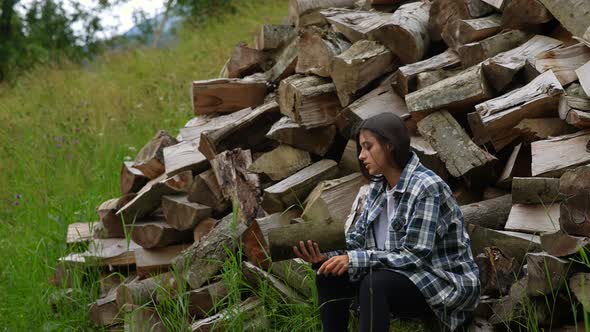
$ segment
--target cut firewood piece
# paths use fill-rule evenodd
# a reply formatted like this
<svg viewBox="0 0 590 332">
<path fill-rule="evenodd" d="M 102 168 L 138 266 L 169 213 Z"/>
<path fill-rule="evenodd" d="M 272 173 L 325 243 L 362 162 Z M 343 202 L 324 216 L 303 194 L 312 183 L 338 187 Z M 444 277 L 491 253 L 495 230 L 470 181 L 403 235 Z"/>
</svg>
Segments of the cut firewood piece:
<svg viewBox="0 0 590 332">
<path fill-rule="evenodd" d="M 200 140 L 192 140 L 190 141 L 184 141 L 174 145 L 164 148 L 165 171 L 166 175 L 170 177 L 184 171 L 194 171 L 196 174 L 204 171 L 210 167 L 209 163 L 206 157 L 198 149 Z"/>
<path fill-rule="evenodd" d="M 529 118 L 521 120 L 518 125 L 513 128 L 519 131 L 521 136 L 527 141 L 534 141 L 567 134 L 571 134 L 577 131 L 577 128 L 556 117 L 552 117 L 548 118 Z M 563 95 L 560 99 L 563 99 Z M 589 107 L 590 105 L 590 99 L 589 101 Z"/>
<path fill-rule="evenodd" d="M 267 139 L 265 135 L 274 123 L 280 119 L 279 106 L 275 101 L 271 101 L 253 110 L 243 117 L 230 124 L 218 129 L 212 130 L 206 130 L 201 133 L 200 143 L 198 148 L 207 158 L 210 162 L 217 155 L 224 151 L 236 148 L 255 148 L 265 143 Z"/>
<path fill-rule="evenodd" d="M 77 223 L 73 223 L 68 225 L 67 233 L 66 238 L 66 244 L 84 243 L 89 241 L 93 238 L 92 229 L 93 223 L 83 222 L 79 222 Z"/>
<path fill-rule="evenodd" d="M 281 25 L 265 24 L 260 27 L 259 32 L 255 35 L 256 43 L 256 48 L 260 50 L 271 50 L 280 48 L 287 44 L 297 36 L 295 28 L 291 25 Z"/>
<path fill-rule="evenodd" d="M 181 254 L 183 250 L 190 246 L 190 244 L 178 244 L 180 245 L 167 246 L 167 247 L 147 249 L 145 248 L 139 248 L 134 251 L 136 263 L 136 269 L 137 275 L 141 278 L 146 278 L 152 275 L 168 271 L 170 268 L 175 257 Z"/>
<path fill-rule="evenodd" d="M 300 259 L 297 258 L 292 260 L 286 260 L 277 262 L 273 262 L 270 272 L 285 282 L 285 284 L 294 289 L 307 298 L 313 297 L 312 288 L 313 279 L 312 281 L 309 275 L 311 268 L 310 264 Z"/>
<path fill-rule="evenodd" d="M 177 140 L 165 131 L 159 130 L 155 136 L 139 151 L 132 166 L 133 167 L 139 170 L 146 176 L 151 179 L 154 179 L 161 175 L 165 171 L 164 162 L 164 156 L 163 151 L 165 147 L 171 146 L 177 144 Z"/>
<path fill-rule="evenodd" d="M 124 161 L 121 169 L 120 180 L 120 184 L 121 194 L 124 195 L 138 192 L 150 179 L 140 170 L 132 166 L 134 162 Z"/>
<path fill-rule="evenodd" d="M 89 309 L 89 315 L 95 326 L 100 327 L 104 327 L 118 324 L 123 322 L 123 317 L 119 313 L 119 309 L 116 302 L 116 292 L 112 292 L 105 297 L 101 298 L 90 304 Z"/>
<path fill-rule="evenodd" d="M 553 178 L 529 177 L 515 177 L 512 182 L 512 201 L 516 204 L 541 204 L 550 205 L 563 199 L 563 197 L 559 192 L 559 179 Z"/>
<path fill-rule="evenodd" d="M 269 243 L 270 255 L 273 261 L 278 261 L 295 258 L 293 247 L 298 246 L 300 241 L 305 241 L 310 240 L 317 243 L 323 252 L 338 250 L 344 250 L 346 247 L 344 231 L 344 223 L 317 220 L 317 221 L 304 222 L 270 230 L 269 235 Z"/>
<path fill-rule="evenodd" d="M 544 251 L 553 256 L 558 257 L 564 257 L 576 254 L 585 248 L 588 248 L 590 243 L 590 239 L 583 237 L 577 237 L 568 234 L 562 230 L 561 230 L 549 233 L 545 233 L 541 235 L 541 243 Z"/>
<path fill-rule="evenodd" d="M 489 184 L 496 180 L 496 176 L 494 167 L 498 160 L 493 156 L 473 143 L 469 137 L 448 111 L 440 111 L 429 115 L 418 123 L 418 130 L 423 137 L 430 143 L 441 159 L 445 164 L 447 169 L 452 176 L 458 178 L 463 178 L 469 186 L 475 186 Z"/>
<path fill-rule="evenodd" d="M 531 234 L 525 233 L 506 231 L 494 230 L 470 224 L 467 228 L 471 241 L 472 251 L 475 256 L 485 252 L 485 248 L 490 247 L 497 247 L 501 249 L 504 254 L 515 259 L 518 265 L 521 266 L 528 252 L 538 252 L 542 251 L 541 242 L 539 236 Z"/>
<path fill-rule="evenodd" d="M 132 200 L 118 210 L 116 215 L 120 217 L 124 223 L 129 224 L 146 216 L 158 208 L 161 204 L 162 197 L 166 195 L 172 195 L 187 192 L 192 184 L 193 177 L 191 171 L 185 171 L 167 179 L 165 173 L 159 177 L 148 182 L 137 194 Z"/>
<path fill-rule="evenodd" d="M 478 144 L 483 144 L 490 141 L 498 152 L 520 136 L 519 131 L 513 128 L 522 120 L 526 118 L 533 118 L 557 116 L 557 109 L 560 98 L 564 92 L 563 88 L 552 71 L 548 70 L 523 87 L 512 91 L 501 96 L 484 102 L 475 106 L 476 111 L 468 115 L 469 124 L 474 134 L 474 141 Z"/>
<path fill-rule="evenodd" d="M 486 16 L 486 17 L 471 19 L 466 19 L 456 20 L 446 25 L 445 29 L 442 33 L 442 38 L 449 47 L 454 49 L 465 44 L 478 41 L 494 35 L 502 30 L 502 17 L 497 14 Z"/>
<path fill-rule="evenodd" d="M 248 167 L 249 172 L 262 173 L 268 176 L 272 181 L 279 181 L 294 174 L 301 169 L 310 165 L 311 163 L 311 158 L 309 152 L 298 149 L 285 144 L 283 144 L 271 151 L 263 154 Z"/>
<path fill-rule="evenodd" d="M 193 81 L 192 86 L 193 111 L 195 115 L 201 115 L 213 113 L 232 113 L 249 107 L 253 108 L 262 104 L 266 95 L 267 89 L 266 82 L 246 79 L 234 79 L 220 78 L 211 80 L 197 81 Z"/>
<path fill-rule="evenodd" d="M 431 2 L 427 1 L 406 3 L 401 6 L 390 16 L 386 22 L 379 22 L 379 26 L 368 33 L 371 39 L 378 41 L 389 49 L 404 64 L 413 63 L 422 59 L 428 50 L 430 43 L 430 37 L 428 31 L 429 12 L 431 7 Z"/>
<path fill-rule="evenodd" d="M 200 241 L 207 235 L 208 235 L 217 224 L 217 220 L 216 220 L 212 218 L 208 218 L 204 220 L 203 220 L 195 227 L 193 231 L 193 235 L 194 243 L 198 243 Z"/>
<path fill-rule="evenodd" d="M 219 154 L 212 161 L 212 167 L 224 197 L 238 207 L 238 220 L 248 226 L 256 216 L 258 211 L 261 197 L 260 184 L 259 176 L 247 170 L 252 163 L 252 158 L 250 150 L 235 149 L 230 151 L 226 151 Z"/>
<path fill-rule="evenodd" d="M 392 76 L 389 76 L 377 87 L 370 92 L 361 97 L 342 110 L 338 116 L 337 121 L 337 125 L 341 133 L 349 139 L 353 139 L 361 122 L 377 114 L 388 112 L 394 113 L 404 120 L 406 126 L 411 132 L 415 130 L 415 123 L 410 117 L 404 99 L 399 96 L 392 88 L 391 83 Z"/>
<path fill-rule="evenodd" d="M 560 229 L 559 220 L 559 204 L 557 203 L 544 205 L 542 204 L 513 204 L 511 211 L 505 226 L 505 230 L 533 233 L 552 232 Z"/>
<path fill-rule="evenodd" d="M 504 228 L 510 212 L 512 204 L 511 195 L 508 194 L 503 196 L 461 206 L 461 210 L 466 224 L 471 224 L 492 229 L 500 230 Z"/>
<path fill-rule="evenodd" d="M 583 89 L 587 96 L 590 96 L 590 61 L 587 63 L 575 70 L 575 72 Z"/>
<path fill-rule="evenodd" d="M 328 8 L 351 8 L 355 7 L 356 0 L 289 0 L 288 15 L 289 22 L 297 27 L 301 27 L 311 25 L 322 25 L 326 22 L 323 16 L 320 14 L 321 10 Z"/>
<path fill-rule="evenodd" d="M 263 78 L 269 82 L 277 85 L 279 81 L 295 73 L 296 66 L 298 57 L 299 46 L 299 37 L 296 37 L 278 52 L 274 57 L 274 63 L 273 67 L 263 74 Z"/>
<path fill-rule="evenodd" d="M 325 31 L 315 27 L 310 27 L 303 32 L 299 39 L 298 52 L 298 58 L 295 72 L 305 74 L 313 74 L 324 77 L 329 77 L 332 63 L 334 57 L 340 54 L 352 45 L 338 34 L 330 31 Z"/>
<path fill-rule="evenodd" d="M 491 6 L 497 10 L 501 12 L 509 2 L 511 0 L 483 0 L 481 1 Z"/>
<path fill-rule="evenodd" d="M 166 223 L 172 227 L 180 231 L 191 230 L 201 221 L 211 216 L 212 208 L 201 204 L 189 202 L 188 199 L 188 195 L 176 195 L 172 196 L 162 196 L 162 207 Z"/>
<path fill-rule="evenodd" d="M 559 192 L 564 195 L 569 196 L 580 194 L 587 192 L 588 188 L 590 184 L 590 166 L 581 166 L 573 169 L 565 171 L 559 180 Z"/>
<path fill-rule="evenodd" d="M 261 232 L 263 239 L 262 243 L 266 252 L 268 252 L 268 235 L 270 231 L 275 228 L 278 228 L 292 224 L 293 219 L 301 217 L 302 210 L 295 208 L 288 210 L 284 212 L 275 213 L 262 218 L 257 218 L 256 220 Z"/>
<path fill-rule="evenodd" d="M 540 141 L 533 142 L 531 145 L 532 155 L 532 176 L 557 177 L 561 176 L 566 170 L 574 168 L 578 166 L 590 163 L 590 152 L 586 151 L 586 145 L 590 139 L 590 130 L 584 130 L 572 134 L 560 136 Z"/>
<path fill-rule="evenodd" d="M 118 266 L 135 265 L 135 258 L 134 251 L 141 247 L 132 240 L 128 243 L 126 239 L 94 239 L 89 243 L 88 250 L 82 253 L 72 254 L 66 257 L 60 259 L 60 261 L 72 263 L 72 262 L 83 263 L 93 266 Z"/>
<path fill-rule="evenodd" d="M 183 141 L 193 141 L 198 144 L 199 143 L 202 132 L 208 130 L 216 130 L 222 128 L 235 122 L 249 114 L 253 110 L 250 108 L 244 108 L 244 109 L 228 114 L 215 114 L 201 115 L 196 117 L 187 123 L 186 126 L 180 129 L 180 135 Z"/>
<path fill-rule="evenodd" d="M 316 76 L 305 76 L 297 74 L 281 81 L 278 90 L 280 112 L 307 129 L 333 124 L 336 116 L 341 109 L 334 83 L 331 83 L 328 79 Z"/>
<path fill-rule="evenodd" d="M 358 156 L 357 150 L 356 141 L 351 138 L 347 143 L 346 147 L 338 166 L 342 175 L 348 175 L 357 172 L 361 172 Z M 444 164 L 443 167 L 444 170 Z"/>
<path fill-rule="evenodd" d="M 228 62 L 227 67 L 227 78 L 241 78 L 245 76 L 253 74 L 253 73 L 262 71 L 265 67 L 268 59 L 268 54 L 258 49 L 248 47 L 247 43 L 241 41 L 234 49 Z"/>
<path fill-rule="evenodd" d="M 459 46 L 457 50 L 462 66 L 465 68 L 472 66 L 503 52 L 513 49 L 527 41 L 532 36 L 527 33 L 519 30 L 509 30 L 487 38 L 480 41 L 474 42 Z"/>
<path fill-rule="evenodd" d="M 430 58 L 414 63 L 399 67 L 395 76 L 395 83 L 394 87 L 398 93 L 402 96 L 414 91 L 417 89 L 417 85 L 416 78 L 418 74 L 429 71 L 446 68 L 457 66 L 460 62 L 458 54 L 449 48 L 448 50 Z"/>
<path fill-rule="evenodd" d="M 262 202 L 262 206 L 265 211 L 269 213 L 281 212 L 293 205 L 303 201 L 306 197 L 320 181 L 332 179 L 338 174 L 338 169 L 336 161 L 324 159 L 313 164 L 305 168 L 276 184 L 264 190 Z"/>
<path fill-rule="evenodd" d="M 550 294 L 561 287 L 564 282 L 567 282 L 569 276 L 573 271 L 571 261 L 555 257 L 543 252 L 541 253 L 528 253 L 526 257 L 527 267 L 527 292 L 529 296 L 536 296 Z"/>
<path fill-rule="evenodd" d="M 510 0 L 504 8 L 502 12 L 502 26 L 509 29 L 520 28 L 526 29 L 532 26 L 550 22 L 553 18 L 550 12 L 544 7 L 542 3 L 537 0 Z"/>
<path fill-rule="evenodd" d="M 489 321 L 493 324 L 498 325 L 507 325 L 521 317 L 524 313 L 525 307 L 530 300 L 527 297 L 527 277 L 525 276 L 512 285 L 509 294 L 501 298 L 495 303 L 492 306 L 493 314 Z"/>
<path fill-rule="evenodd" d="M 232 307 L 229 307 L 212 316 L 196 321 L 190 327 L 190 331 L 197 332 L 228 331 L 238 329 L 241 331 L 261 331 L 270 330 L 268 319 L 264 314 L 263 302 L 255 297 L 251 297 Z M 246 323 L 238 327 L 231 323 L 237 320 L 237 318 Z"/>
<path fill-rule="evenodd" d="M 588 194 L 588 183 L 590 183 L 590 166 L 582 166 L 575 169 L 567 171 L 560 177 L 560 193 L 566 197 L 560 207 L 560 224 L 568 234 L 584 236 L 590 236 L 590 213 L 588 208 L 590 205 L 590 198 Z"/>
<path fill-rule="evenodd" d="M 354 43 L 360 40 L 366 39 L 370 39 L 370 33 L 380 27 L 385 23 L 387 23 L 391 14 L 384 13 L 373 11 L 354 10 L 341 8 L 329 8 L 320 12 L 321 15 L 331 24 L 335 31 L 342 33 L 350 42 Z"/>
<path fill-rule="evenodd" d="M 500 92 L 504 91 L 509 84 L 513 81 L 515 75 L 525 66 L 527 59 L 530 59 L 543 52 L 559 47 L 562 43 L 561 41 L 548 37 L 540 35 L 536 35 L 525 43 L 511 50 L 499 54 L 483 62 L 483 70 L 487 79 L 496 91 Z"/>
<path fill-rule="evenodd" d="M 432 4 L 429 17 L 429 31 L 431 39 L 435 41 L 441 40 L 441 35 L 447 25 L 457 20 L 477 18 L 485 16 L 492 13 L 493 7 L 480 0 L 434 0 Z"/>
<path fill-rule="evenodd" d="M 242 271 L 245 277 L 249 284 L 255 287 L 259 286 L 262 281 L 267 281 L 269 286 L 278 292 L 285 302 L 290 303 L 305 303 L 306 301 L 303 297 L 276 277 L 271 274 L 248 262 L 244 262 L 242 266 Z"/>
<path fill-rule="evenodd" d="M 508 294 L 510 288 L 517 278 L 519 274 L 519 266 L 515 258 L 508 256 L 498 247 L 485 247 L 483 253 L 476 256 L 475 261 L 478 266 L 481 278 L 481 294 L 491 296 L 502 296 Z"/>
<path fill-rule="evenodd" d="M 420 162 L 428 168 L 432 170 L 443 179 L 446 179 L 450 176 L 444 164 L 439 157 L 437 152 L 432 148 L 431 144 L 426 141 L 422 136 L 416 135 L 412 135 L 410 141 L 410 148 L 416 153 L 419 158 Z"/>
<path fill-rule="evenodd" d="M 211 207 L 213 210 L 215 215 L 222 213 L 228 209 L 230 205 L 229 201 L 224 198 L 220 187 L 216 177 L 214 171 L 210 169 L 194 177 L 193 183 L 188 193 L 188 201 L 191 202 L 200 204 Z"/>
<path fill-rule="evenodd" d="M 241 237 L 241 246 L 244 254 L 248 261 L 256 266 L 266 270 L 269 268 L 271 262 L 268 255 L 268 248 L 265 244 L 264 236 L 256 220 L 253 220 Z"/>
<path fill-rule="evenodd" d="M 172 244 L 192 242 L 193 238 L 192 230 L 184 231 L 179 231 L 163 221 L 153 221 L 148 222 L 140 222 L 126 225 L 128 234 L 131 234 L 131 239 L 144 248 L 148 248 L 165 247 Z"/>
<path fill-rule="evenodd" d="M 351 206 L 361 186 L 367 183 L 361 173 L 355 173 L 344 177 L 319 183 L 310 194 L 305 201 L 306 206 L 301 217 L 305 220 L 311 222 L 317 222 L 319 221 L 344 223 L 350 212 Z"/>
<path fill-rule="evenodd" d="M 332 65 L 331 76 L 334 82 L 341 105 L 345 107 L 355 100 L 368 84 L 389 71 L 395 70 L 394 65 L 394 58 L 392 52 L 380 43 L 373 41 L 362 40 L 355 43 L 349 48 L 334 58 Z"/>
<path fill-rule="evenodd" d="M 590 309 L 590 273 L 585 273 L 579 272 L 572 275 L 569 280 L 569 288 L 574 295 L 577 300 L 582 304 L 585 311 L 588 312 Z"/>
<path fill-rule="evenodd" d="M 423 72 L 418 74 L 416 77 L 416 90 L 419 90 L 425 88 L 438 82 L 448 78 L 454 76 L 462 71 L 460 68 L 454 68 L 452 69 L 441 69 Z"/>
<path fill-rule="evenodd" d="M 281 143 L 286 144 L 305 151 L 321 156 L 325 155 L 334 141 L 336 134 L 336 127 L 333 125 L 318 128 L 306 129 L 290 119 L 291 118 L 285 116 L 275 123 L 266 134 L 267 137 L 275 140 Z"/>
<path fill-rule="evenodd" d="M 590 22 L 590 3 L 582 0 L 539 0 L 564 27 L 575 36 L 583 36 Z"/>
<path fill-rule="evenodd" d="M 555 49 L 539 54 L 530 60 L 537 71 L 542 73 L 548 70 L 552 70 L 555 74 L 562 85 L 567 85 L 577 80 L 578 78 L 575 71 L 589 61 L 590 61 L 590 48 L 581 43 L 579 43 L 568 47 Z"/>
<path fill-rule="evenodd" d="M 558 111 L 560 118 L 569 124 L 578 128 L 586 128 L 590 127 L 590 99 L 585 93 L 580 85 L 576 83 L 572 83 L 566 90 L 566 94 L 561 98 Z"/>
<path fill-rule="evenodd" d="M 185 250 L 175 261 L 176 267 L 185 281 L 190 285 L 191 289 L 196 289 L 203 286 L 207 280 L 214 276 L 223 265 L 228 256 L 228 251 L 233 252 L 237 247 L 239 238 L 246 229 L 244 224 L 237 222 L 233 223 L 233 213 L 223 218 L 208 235 L 201 240 Z"/>
<path fill-rule="evenodd" d="M 419 121 L 429 114 L 437 110 L 445 109 L 454 112 L 458 112 L 465 113 L 477 104 L 493 97 L 494 93 L 484 76 L 481 65 L 475 65 L 451 77 L 438 82 L 423 89 L 411 93 L 405 96 L 406 103 L 412 117 L 417 121 Z"/>
<path fill-rule="evenodd" d="M 531 172 L 530 168 L 531 160 L 530 145 L 521 143 L 515 146 L 505 165 L 496 185 L 503 188 L 511 188 L 514 177 L 531 177 Z"/>
<path fill-rule="evenodd" d="M 224 281 L 218 281 L 206 286 L 193 290 L 188 293 L 189 305 L 189 312 L 191 316 L 201 318 L 211 316 L 213 311 L 229 293 Z"/>
<path fill-rule="evenodd" d="M 145 331 L 156 332 L 167 332 L 168 330 L 165 325 L 156 308 L 144 306 L 133 306 L 133 308 L 125 317 L 124 331 L 129 332 L 141 332 Z"/>
</svg>

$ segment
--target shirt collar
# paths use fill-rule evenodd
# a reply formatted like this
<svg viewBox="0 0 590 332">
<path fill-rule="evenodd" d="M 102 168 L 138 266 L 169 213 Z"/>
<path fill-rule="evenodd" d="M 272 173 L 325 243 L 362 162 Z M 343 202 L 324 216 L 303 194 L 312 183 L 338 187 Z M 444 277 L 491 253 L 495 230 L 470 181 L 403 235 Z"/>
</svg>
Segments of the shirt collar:
<svg viewBox="0 0 590 332">
<path fill-rule="evenodd" d="M 411 176 L 420 163 L 418 157 L 415 152 L 411 151 L 411 155 L 405 167 L 401 174 L 399 181 L 394 189 L 395 192 L 403 193 L 406 191 L 409 184 L 409 180 Z"/>
</svg>

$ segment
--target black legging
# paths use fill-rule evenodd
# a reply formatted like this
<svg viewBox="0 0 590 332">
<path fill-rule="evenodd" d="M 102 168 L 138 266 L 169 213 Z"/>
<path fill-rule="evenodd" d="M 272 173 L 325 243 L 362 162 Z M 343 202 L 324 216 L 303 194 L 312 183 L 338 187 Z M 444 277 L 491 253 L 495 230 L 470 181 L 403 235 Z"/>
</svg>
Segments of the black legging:
<svg viewBox="0 0 590 332">
<path fill-rule="evenodd" d="M 316 279 L 318 294 L 318 301 L 320 305 L 320 315 L 324 332 L 340 332 L 347 331 L 350 304 L 354 297 L 358 295 L 360 310 L 360 320 L 359 331 L 366 332 L 376 332 L 389 331 L 390 312 L 399 317 L 418 317 L 433 316 L 432 312 L 418 288 L 404 275 L 389 270 L 374 270 L 366 275 L 360 282 L 350 282 L 348 274 L 337 277 L 318 275 Z"/>
</svg>

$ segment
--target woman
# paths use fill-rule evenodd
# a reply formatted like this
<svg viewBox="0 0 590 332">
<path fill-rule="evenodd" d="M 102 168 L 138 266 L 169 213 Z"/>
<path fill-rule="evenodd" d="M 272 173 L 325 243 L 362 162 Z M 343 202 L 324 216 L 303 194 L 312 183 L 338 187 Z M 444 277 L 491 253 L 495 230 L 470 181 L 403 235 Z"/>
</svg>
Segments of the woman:
<svg viewBox="0 0 590 332">
<path fill-rule="evenodd" d="M 300 247 L 294 247 L 295 255 L 318 267 L 316 281 L 320 306 L 320 317 L 325 331 L 347 331 L 350 301 L 357 295 L 360 311 L 360 331 L 388 331 L 390 313 L 404 317 L 436 315 L 449 329 L 454 330 L 467 321 L 478 303 L 480 291 L 479 274 L 470 249 L 470 241 L 464 227 L 462 214 L 447 184 L 433 172 L 422 165 L 409 146 L 409 134 L 402 120 L 392 113 L 382 113 L 366 120 L 361 124 L 356 138 L 361 170 L 371 183 L 362 213 L 346 234 L 347 252 L 322 253 L 317 243 L 300 241 Z"/>
</svg>

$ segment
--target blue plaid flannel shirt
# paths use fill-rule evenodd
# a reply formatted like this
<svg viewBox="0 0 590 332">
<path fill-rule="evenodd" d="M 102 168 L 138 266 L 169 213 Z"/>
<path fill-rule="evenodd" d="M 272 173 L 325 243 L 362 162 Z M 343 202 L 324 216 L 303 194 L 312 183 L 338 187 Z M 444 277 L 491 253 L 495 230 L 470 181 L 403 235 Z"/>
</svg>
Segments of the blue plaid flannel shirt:
<svg viewBox="0 0 590 332">
<path fill-rule="evenodd" d="M 447 184 L 432 171 L 423 166 L 414 152 L 402 173 L 400 180 L 393 191 L 396 210 L 394 217 L 390 220 L 389 233 L 385 243 L 385 250 L 377 249 L 372 225 L 379 216 L 386 203 L 384 192 L 386 188 L 385 180 L 371 183 L 365 205 L 361 214 L 348 230 L 346 235 L 347 251 L 349 259 L 349 276 L 352 281 L 359 280 L 372 269 L 389 269 L 405 275 L 417 286 L 438 318 L 452 330 L 460 326 L 473 312 L 479 301 L 480 289 L 479 272 L 471 251 L 469 237 L 464 226 L 463 215 Z M 337 253 L 333 252 L 327 256 L 332 256 Z"/>
</svg>

